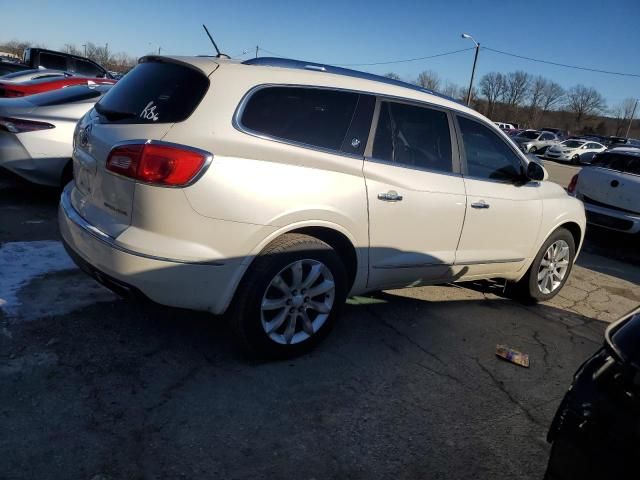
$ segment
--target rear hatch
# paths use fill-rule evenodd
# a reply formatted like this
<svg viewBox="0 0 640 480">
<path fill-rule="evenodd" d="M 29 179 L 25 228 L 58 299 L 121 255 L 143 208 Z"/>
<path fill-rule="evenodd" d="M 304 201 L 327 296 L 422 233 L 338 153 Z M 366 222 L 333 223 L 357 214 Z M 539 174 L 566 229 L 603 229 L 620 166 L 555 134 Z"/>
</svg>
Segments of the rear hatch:
<svg viewBox="0 0 640 480">
<path fill-rule="evenodd" d="M 76 187 L 72 192 L 72 203 L 83 218 L 114 238 L 130 225 L 136 181 L 131 179 L 106 170 L 106 162 L 112 148 L 118 144 L 134 141 L 142 143 L 148 140 L 161 140 L 175 123 L 184 121 L 191 115 L 209 88 L 209 76 L 218 64 L 199 61 L 197 67 L 181 61 L 164 57 L 147 57 L 112 88 L 78 124 L 74 137 L 74 174 Z"/>
<path fill-rule="evenodd" d="M 579 197 L 587 204 L 592 204 L 610 207 L 631 213 L 640 214 L 640 149 L 637 153 L 623 153 L 607 152 L 597 155 L 590 166 L 583 168 L 579 175 L 577 190 Z"/>
</svg>

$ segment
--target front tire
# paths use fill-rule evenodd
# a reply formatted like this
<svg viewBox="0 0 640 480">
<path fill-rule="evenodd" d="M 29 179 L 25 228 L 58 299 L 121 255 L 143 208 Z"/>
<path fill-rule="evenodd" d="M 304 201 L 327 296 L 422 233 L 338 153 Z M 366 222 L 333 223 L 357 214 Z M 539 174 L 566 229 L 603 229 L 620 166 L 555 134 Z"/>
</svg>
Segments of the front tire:
<svg viewBox="0 0 640 480">
<path fill-rule="evenodd" d="M 578 155 L 574 155 L 571 160 L 571 164 L 575 165 L 579 165 L 581 163 L 580 161 L 580 157 Z"/>
<path fill-rule="evenodd" d="M 327 335 L 345 301 L 347 292 L 347 275 L 345 267 L 336 251 L 326 243 L 316 238 L 301 234 L 286 234 L 272 242 L 259 254 L 244 276 L 238 288 L 231 310 L 231 321 L 234 332 L 242 348 L 252 356 L 275 358 L 286 358 L 296 356 L 309 351 Z"/>
<path fill-rule="evenodd" d="M 530 146 L 529 153 L 533 154 L 536 154 L 537 150 L 538 149 L 534 146 L 532 146 L 531 148 Z"/>
<path fill-rule="evenodd" d="M 515 296 L 525 301 L 533 302 L 550 300 L 561 290 L 568 279 L 572 268 L 576 250 L 574 238 L 566 228 L 559 228 L 550 235 L 542 246 L 524 277 L 513 286 L 513 292 Z"/>
</svg>

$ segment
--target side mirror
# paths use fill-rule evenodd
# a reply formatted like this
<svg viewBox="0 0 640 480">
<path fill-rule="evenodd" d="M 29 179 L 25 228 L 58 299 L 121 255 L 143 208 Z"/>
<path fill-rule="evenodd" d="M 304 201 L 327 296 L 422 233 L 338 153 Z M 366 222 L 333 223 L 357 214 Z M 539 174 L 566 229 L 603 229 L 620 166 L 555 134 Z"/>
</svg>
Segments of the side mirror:
<svg viewBox="0 0 640 480">
<path fill-rule="evenodd" d="M 530 161 L 527 166 L 526 173 L 527 178 L 534 181 L 542 181 L 549 177 L 546 171 L 543 166 L 538 163 L 534 161 Z"/>
</svg>

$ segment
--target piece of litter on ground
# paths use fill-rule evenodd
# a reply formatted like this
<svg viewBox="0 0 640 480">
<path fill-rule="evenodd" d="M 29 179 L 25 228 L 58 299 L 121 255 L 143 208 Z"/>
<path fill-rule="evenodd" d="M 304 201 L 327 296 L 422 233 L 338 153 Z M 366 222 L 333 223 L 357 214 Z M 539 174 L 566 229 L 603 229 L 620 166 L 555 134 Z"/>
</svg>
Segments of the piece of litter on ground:
<svg viewBox="0 0 640 480">
<path fill-rule="evenodd" d="M 496 356 L 510 362 L 523 367 L 529 368 L 529 355 L 510 348 L 504 345 L 496 345 Z"/>
</svg>

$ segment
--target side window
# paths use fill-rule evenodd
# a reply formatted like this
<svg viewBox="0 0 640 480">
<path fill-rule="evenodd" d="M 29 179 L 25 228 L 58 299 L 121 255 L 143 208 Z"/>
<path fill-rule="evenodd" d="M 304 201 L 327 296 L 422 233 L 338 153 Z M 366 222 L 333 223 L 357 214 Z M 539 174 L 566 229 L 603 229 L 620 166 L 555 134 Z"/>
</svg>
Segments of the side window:
<svg viewBox="0 0 640 480">
<path fill-rule="evenodd" d="M 448 173 L 452 171 L 452 152 L 450 132 L 447 113 L 423 107 L 384 101 L 381 105 L 379 119 L 374 140 L 372 156 L 377 159 L 393 163 L 402 166 L 414 167 Z"/>
<path fill-rule="evenodd" d="M 48 53 L 40 53 L 40 57 L 39 61 L 40 65 L 46 68 L 60 70 L 67 70 L 67 58 L 62 56 Z"/>
<path fill-rule="evenodd" d="M 104 72 L 102 70 L 92 63 L 75 59 L 75 71 L 77 74 L 89 76 L 93 77 L 104 76 Z"/>
<path fill-rule="evenodd" d="M 541 137 L 541 140 L 549 140 L 553 139 L 553 135 L 552 135 L 548 133 L 543 133 Z"/>
<path fill-rule="evenodd" d="M 465 155 L 468 176 L 483 179 L 503 181 L 512 181 L 520 176 L 522 171 L 522 165 L 518 156 L 501 138 L 488 128 L 477 122 L 464 117 L 457 117 L 461 132 Z"/>
<path fill-rule="evenodd" d="M 242 113 L 241 125 L 259 134 L 264 134 L 281 139 L 328 149 L 339 150 L 351 123 L 359 95 L 355 93 L 312 88 L 288 87 L 268 87 L 257 91 L 251 96 Z"/>
</svg>

